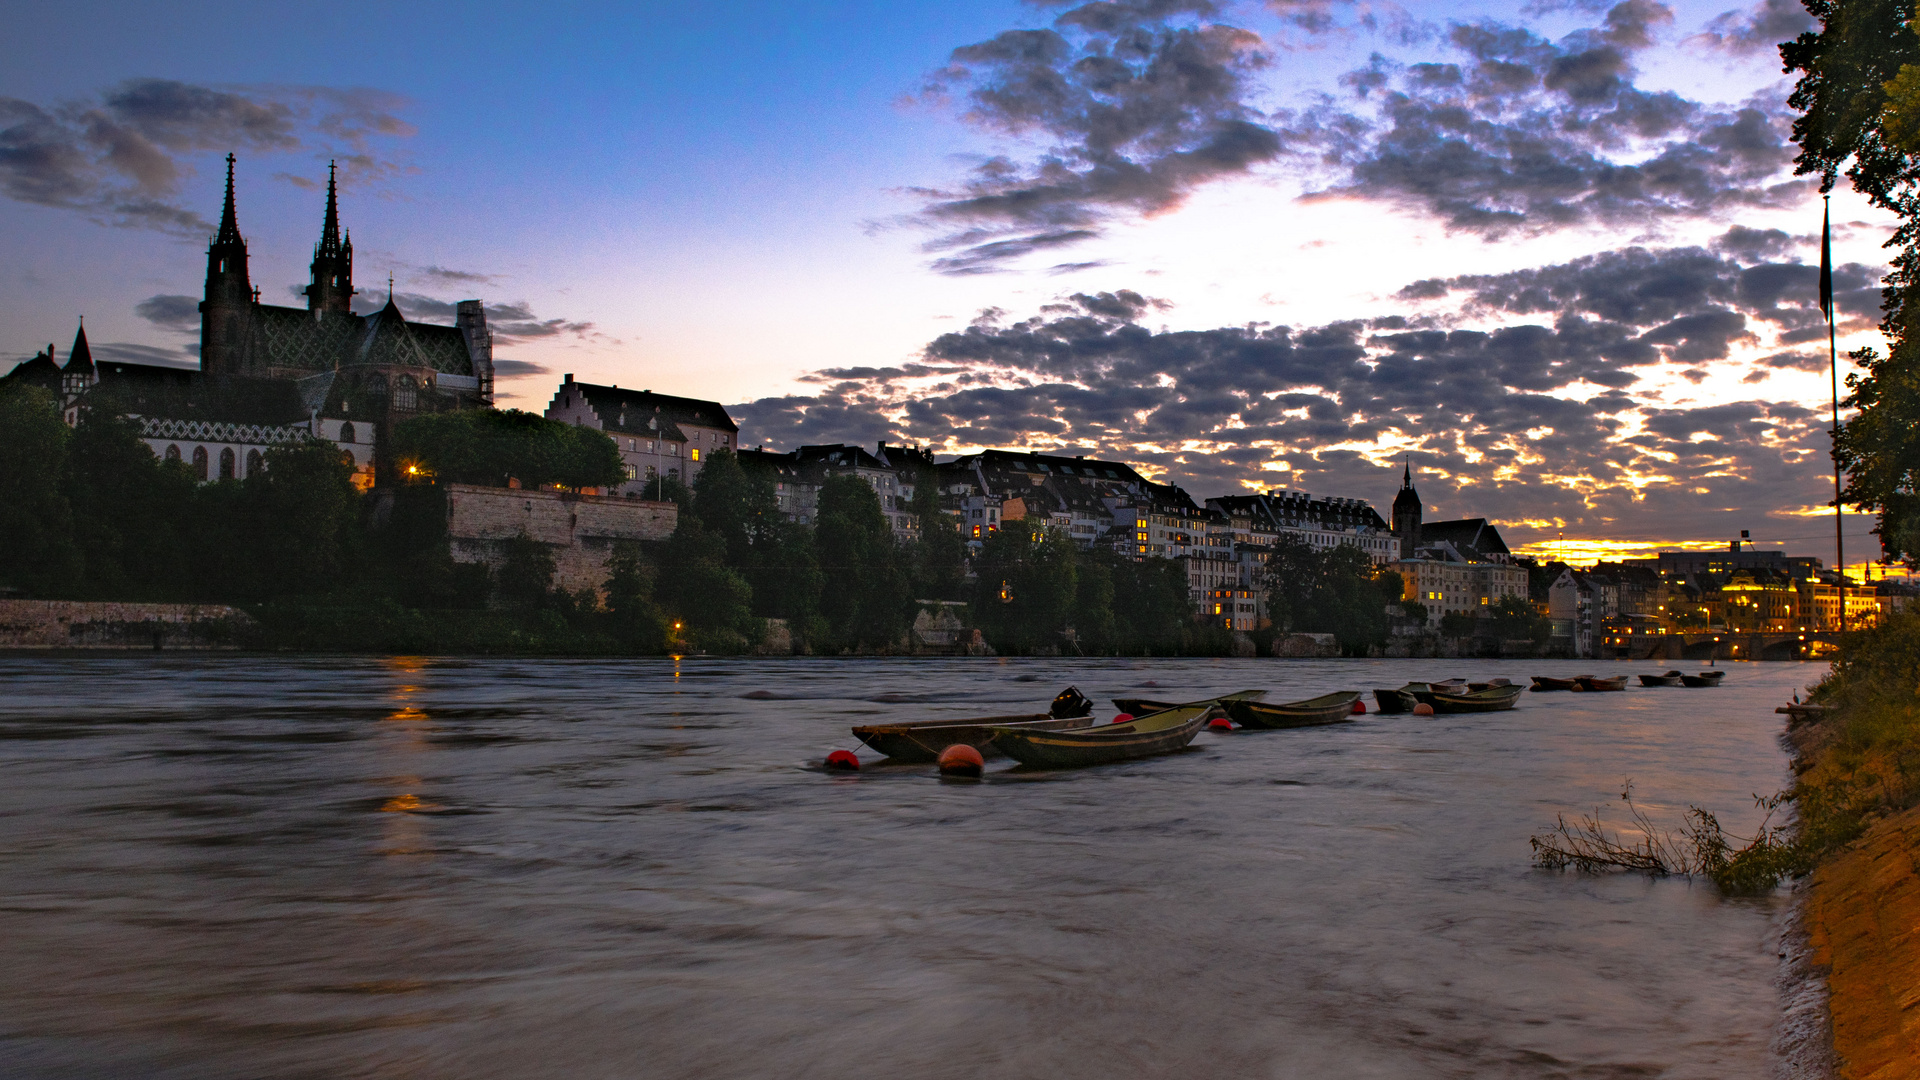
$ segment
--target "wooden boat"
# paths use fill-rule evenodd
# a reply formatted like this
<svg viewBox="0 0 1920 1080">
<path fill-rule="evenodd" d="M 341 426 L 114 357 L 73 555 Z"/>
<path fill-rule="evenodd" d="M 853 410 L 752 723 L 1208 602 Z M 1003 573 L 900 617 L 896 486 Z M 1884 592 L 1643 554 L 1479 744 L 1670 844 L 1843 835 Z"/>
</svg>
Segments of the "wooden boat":
<svg viewBox="0 0 1920 1080">
<path fill-rule="evenodd" d="M 1212 700 L 1164 710 L 1121 723 L 1071 730 L 1038 730 L 1017 726 L 994 727 L 991 742 L 996 749 L 1026 765 L 1055 768 L 1087 766 L 1141 758 L 1172 752 L 1186 746 L 1211 719 L 1220 714 L 1219 705 Z"/>
<path fill-rule="evenodd" d="M 1683 673 L 1677 670 L 1671 670 L 1663 674 L 1657 675 L 1640 674 L 1639 678 L 1642 685 L 1646 687 L 1669 686 L 1679 686 L 1683 677 Z"/>
<path fill-rule="evenodd" d="M 1084 728 L 1092 725 L 1094 718 L 1090 715 L 1063 718 L 1042 713 L 952 720 L 937 720 L 854 726 L 851 732 L 870 748 L 898 762 L 929 763 L 936 761 L 942 751 L 954 745 L 966 744 L 984 752 L 991 746 L 992 732 L 999 727 L 1041 730 Z"/>
<path fill-rule="evenodd" d="M 1351 719 L 1354 704 L 1362 695 L 1357 691 L 1345 691 L 1291 703 L 1270 703 L 1249 699 L 1231 699 L 1219 703 L 1228 717 L 1245 727 L 1267 729 L 1286 728 L 1330 724 Z"/>
<path fill-rule="evenodd" d="M 1580 676 L 1573 678 L 1556 678 L 1541 676 L 1531 676 L 1532 682 L 1531 690 L 1535 692 L 1562 691 L 1570 691 L 1575 689 L 1579 679 L 1591 676 Z"/>
<path fill-rule="evenodd" d="M 1628 675 L 1611 677 L 1581 676 L 1576 679 L 1575 690 L 1590 692 L 1618 692 L 1627 689 Z"/>
<path fill-rule="evenodd" d="M 1512 685 L 1511 680 L 1504 678 L 1496 678 L 1483 682 L 1470 682 L 1466 684 L 1466 689 L 1470 691 L 1480 691 L 1495 687 Z"/>
<path fill-rule="evenodd" d="M 1409 711 L 1416 702 L 1399 689 L 1376 688 L 1373 692 L 1377 705 L 1376 711 L 1385 714 L 1403 713 Z"/>
<path fill-rule="evenodd" d="M 985 752 L 990 748 L 991 730 L 996 727 L 1012 726 L 1039 729 L 1060 729 L 1091 726 L 1093 702 L 1072 686 L 1055 697 L 1048 713 L 994 716 L 966 719 L 941 719 L 856 726 L 851 729 L 853 734 L 869 747 L 897 761 L 912 763 L 929 763 L 937 760 L 940 753 L 951 746 L 964 744 Z"/>
<path fill-rule="evenodd" d="M 1696 688 L 1718 686 L 1725 672 L 1715 671 L 1710 672 L 1702 672 L 1696 675 L 1681 675 L 1682 686 Z"/>
<path fill-rule="evenodd" d="M 1777 707 L 1775 713 L 1788 715 L 1791 724 L 1798 724 L 1824 717 L 1828 713 L 1830 706 L 1807 703 L 1796 702 L 1789 705 Z"/>
<path fill-rule="evenodd" d="M 1178 703 L 1136 698 L 1116 698 L 1112 700 L 1119 711 L 1138 717 L 1161 711 L 1214 701 L 1243 700 L 1258 700 L 1264 698 L 1269 691 L 1265 690 L 1247 690 L 1202 701 Z"/>
<path fill-rule="evenodd" d="M 1436 713 L 1462 713 L 1500 711 L 1513 709 L 1523 689 L 1519 686 L 1510 684 L 1481 690 L 1456 693 L 1433 689 L 1407 691 L 1420 702 L 1431 706 Z"/>
</svg>

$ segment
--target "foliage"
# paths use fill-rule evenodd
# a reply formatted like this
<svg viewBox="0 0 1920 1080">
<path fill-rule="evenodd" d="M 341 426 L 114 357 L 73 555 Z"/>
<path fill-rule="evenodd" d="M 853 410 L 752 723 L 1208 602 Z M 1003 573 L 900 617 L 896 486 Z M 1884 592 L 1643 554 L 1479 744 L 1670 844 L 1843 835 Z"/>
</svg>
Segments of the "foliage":
<svg viewBox="0 0 1920 1080">
<path fill-rule="evenodd" d="M 574 489 L 617 485 L 625 481 L 624 465 L 613 440 L 597 430 L 552 420 L 522 410 L 473 410 L 417 416 L 395 425 L 390 442 L 390 457 L 404 468 L 416 468 L 438 480 L 489 486 L 507 486 L 510 478 L 529 488 L 552 484 Z"/>
<path fill-rule="evenodd" d="M 1543 645 L 1551 635 L 1551 621 L 1539 615 L 1532 602 L 1522 597 L 1506 596 L 1488 606 L 1489 629 L 1494 637 L 1501 640 L 1530 639 Z"/>
<path fill-rule="evenodd" d="M 890 647 L 903 639 L 912 621 L 914 609 L 904 558 L 872 487 L 854 475 L 829 476 L 819 488 L 814 544 L 824 582 L 818 611 L 831 635 L 830 645 L 843 649 Z"/>
<path fill-rule="evenodd" d="M 657 571 L 635 542 L 627 541 L 616 544 L 609 560 L 609 576 L 605 587 L 608 630 L 619 644 L 635 652 L 654 653 L 663 651 L 667 645 L 669 627 L 654 600 Z"/>
<path fill-rule="evenodd" d="M 765 624 L 752 615 L 752 588 L 743 576 L 727 565 L 724 543 L 707 532 L 698 515 L 685 513 L 660 553 L 661 569 L 655 581 L 655 598 L 664 616 L 679 628 L 676 643 L 695 650 L 726 653 L 742 652 L 759 643 Z"/>
<path fill-rule="evenodd" d="M 1069 650 L 1067 631 L 1077 612 L 1076 545 L 1062 530 L 1047 528 L 1040 519 L 1027 518 L 1003 522 L 1001 528 L 985 540 L 976 564 L 978 579 L 971 608 L 978 626 L 998 651 L 1024 654 Z"/>
<path fill-rule="evenodd" d="M 1415 601 L 1402 600 L 1399 604 L 1404 617 L 1422 626 L 1426 626 L 1430 617 L 1430 612 L 1426 605 Z"/>
<path fill-rule="evenodd" d="M 913 554 L 912 580 L 916 599 L 955 600 L 964 599 L 966 568 L 966 542 L 954 517 L 941 509 L 937 475 L 932 469 L 922 469 L 915 483 L 912 509 L 915 515 L 918 537 Z"/>
<path fill-rule="evenodd" d="M 1442 615 L 1437 629 L 1442 637 L 1453 639 L 1462 639 L 1474 637 L 1479 622 L 1470 614 L 1458 612 L 1449 612 Z"/>
<path fill-rule="evenodd" d="M 56 595 L 81 572 L 81 558 L 73 542 L 72 509 L 61 482 L 71 433 L 59 416 L 57 399 L 38 387 L 20 386 L 9 389 L 0 388 L 0 504 L 7 508 L 0 516 L 0 549 L 7 556 L 0 560 L 0 586 L 18 590 L 30 596 Z"/>
<path fill-rule="evenodd" d="M 1323 552 L 1289 535 L 1276 545 L 1267 567 L 1269 610 L 1277 631 L 1333 634 L 1344 654 L 1364 656 L 1375 646 L 1384 645 L 1389 631 L 1387 605 L 1403 603 L 1404 581 L 1398 573 L 1376 569 L 1364 551 L 1346 543 Z"/>
<path fill-rule="evenodd" d="M 504 557 L 496 578 L 495 590 L 498 597 L 507 604 L 528 608 L 540 607 L 552 593 L 556 561 L 550 547 L 523 533 L 504 542 Z"/>
<path fill-rule="evenodd" d="M 1850 394 L 1845 404 L 1860 411 L 1841 427 L 1835 453 L 1847 475 L 1842 497 L 1845 502 L 1879 514 L 1876 529 L 1887 558 L 1904 560 L 1910 567 L 1920 567 L 1920 491 L 1920 370 L 1914 362 L 1916 347 L 1901 342 L 1888 355 L 1867 347 L 1849 355 L 1864 371 L 1848 375 Z"/>
<path fill-rule="evenodd" d="M 1629 824 L 1624 835 L 1607 827 L 1598 808 L 1570 823 L 1562 813 L 1550 831 L 1529 838 L 1536 865 L 1548 869 L 1572 869 L 1590 873 L 1617 869 L 1643 872 L 1653 876 L 1704 875 L 1728 894 L 1749 895 L 1771 890 L 1782 875 L 1799 865 L 1785 831 L 1770 824 L 1781 798 L 1755 798 L 1758 806 L 1767 811 L 1755 835 L 1734 850 L 1716 815 L 1695 805 L 1687 808 L 1684 828 L 1662 829 L 1632 799 L 1632 781 L 1625 781 L 1620 797 L 1627 809 Z"/>
</svg>

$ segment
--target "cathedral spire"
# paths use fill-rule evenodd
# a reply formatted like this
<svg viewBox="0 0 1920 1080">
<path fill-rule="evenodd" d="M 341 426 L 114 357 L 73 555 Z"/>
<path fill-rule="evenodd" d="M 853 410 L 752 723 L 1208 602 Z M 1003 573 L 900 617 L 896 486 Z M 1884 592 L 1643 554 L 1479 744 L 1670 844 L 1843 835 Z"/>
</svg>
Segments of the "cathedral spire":
<svg viewBox="0 0 1920 1080">
<path fill-rule="evenodd" d="M 311 311 L 349 312 L 354 291 L 351 284 L 352 264 L 352 251 L 350 239 L 342 243 L 338 209 L 336 165 L 330 161 L 326 204 L 321 238 L 315 249 L 311 270 L 311 282 L 305 291 Z"/>
<path fill-rule="evenodd" d="M 227 170 L 224 207 L 218 233 L 215 241 L 216 245 L 238 244 L 242 242 L 237 226 L 237 219 L 235 195 L 235 156 L 231 153 L 226 157 Z"/>
</svg>

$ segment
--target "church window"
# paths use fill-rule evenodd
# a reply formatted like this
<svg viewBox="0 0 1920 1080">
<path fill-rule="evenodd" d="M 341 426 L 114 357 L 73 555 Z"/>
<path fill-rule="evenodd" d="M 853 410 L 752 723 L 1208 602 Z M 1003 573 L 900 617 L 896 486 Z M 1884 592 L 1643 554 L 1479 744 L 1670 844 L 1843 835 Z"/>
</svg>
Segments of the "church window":
<svg viewBox="0 0 1920 1080">
<path fill-rule="evenodd" d="M 179 447 L 175 444 L 170 444 L 166 449 L 164 456 L 165 460 L 171 462 L 177 462 L 182 460 L 182 455 Z"/>
<path fill-rule="evenodd" d="M 219 461 L 219 479 L 225 480 L 235 478 L 236 458 L 232 447 L 222 449 Z"/>
<path fill-rule="evenodd" d="M 395 409 L 399 411 L 414 411 L 418 405 L 416 384 L 414 379 L 407 375 L 401 375 L 396 381 L 394 389 L 393 404 Z"/>
<path fill-rule="evenodd" d="M 246 462 L 246 476 L 253 476 L 263 468 L 263 458 L 258 450 L 250 450 L 247 455 Z"/>
<path fill-rule="evenodd" d="M 339 441 L 345 443 L 351 444 L 356 442 L 356 432 L 354 426 L 351 422 L 341 424 Z"/>
<path fill-rule="evenodd" d="M 209 460 L 207 451 L 204 446 L 197 446 L 193 453 L 193 469 L 198 479 L 204 481 L 208 479 L 209 471 Z"/>
</svg>

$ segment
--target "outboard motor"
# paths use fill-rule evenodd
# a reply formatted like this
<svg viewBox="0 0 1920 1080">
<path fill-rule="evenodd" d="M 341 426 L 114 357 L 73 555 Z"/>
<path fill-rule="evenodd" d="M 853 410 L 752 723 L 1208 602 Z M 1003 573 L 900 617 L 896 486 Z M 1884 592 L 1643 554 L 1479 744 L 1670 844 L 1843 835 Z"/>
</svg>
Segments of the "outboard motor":
<svg viewBox="0 0 1920 1080">
<path fill-rule="evenodd" d="M 1093 708 L 1093 702 L 1074 687 L 1070 687 L 1055 697 L 1050 710 L 1050 715 L 1055 718 L 1070 718 L 1091 715 Z"/>
</svg>

